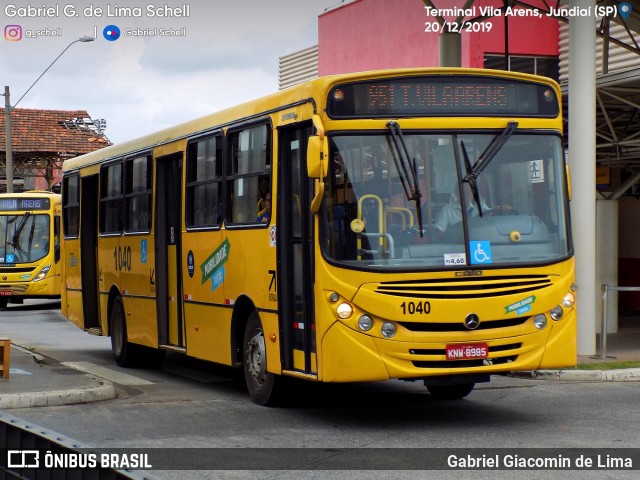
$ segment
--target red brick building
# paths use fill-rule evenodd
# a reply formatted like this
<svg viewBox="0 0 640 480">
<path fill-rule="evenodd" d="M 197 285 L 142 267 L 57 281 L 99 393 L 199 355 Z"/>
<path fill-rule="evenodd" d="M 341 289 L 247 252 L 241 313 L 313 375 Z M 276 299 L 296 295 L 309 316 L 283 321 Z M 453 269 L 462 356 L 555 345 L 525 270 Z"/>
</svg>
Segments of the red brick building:
<svg viewBox="0 0 640 480">
<path fill-rule="evenodd" d="M 49 190 L 60 181 L 62 164 L 65 159 L 70 158 L 97 150 L 111 144 L 85 110 L 74 110 L 70 111 L 25 109 L 17 108 L 11 112 L 12 145 L 14 174 L 14 191 L 33 189 Z M 0 108 L 0 192 L 6 191 L 6 170 L 5 110 Z"/>
</svg>

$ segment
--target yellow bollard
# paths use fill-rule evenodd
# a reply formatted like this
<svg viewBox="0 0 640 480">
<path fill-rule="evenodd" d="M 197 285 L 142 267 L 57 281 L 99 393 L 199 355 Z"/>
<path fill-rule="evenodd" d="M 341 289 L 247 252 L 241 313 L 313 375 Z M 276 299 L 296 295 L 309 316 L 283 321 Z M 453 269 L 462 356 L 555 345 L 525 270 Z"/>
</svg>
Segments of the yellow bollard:
<svg viewBox="0 0 640 480">
<path fill-rule="evenodd" d="M 10 355 L 11 343 L 9 339 L 0 337 L 0 377 L 5 379 L 9 379 L 10 369 Z"/>
</svg>

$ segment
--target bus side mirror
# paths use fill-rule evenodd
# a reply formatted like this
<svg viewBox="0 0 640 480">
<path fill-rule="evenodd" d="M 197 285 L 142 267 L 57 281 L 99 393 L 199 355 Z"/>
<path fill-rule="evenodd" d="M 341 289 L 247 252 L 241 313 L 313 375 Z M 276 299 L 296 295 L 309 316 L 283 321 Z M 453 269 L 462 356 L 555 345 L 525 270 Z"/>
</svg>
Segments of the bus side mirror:
<svg viewBox="0 0 640 480">
<path fill-rule="evenodd" d="M 327 175 L 328 167 L 328 140 L 326 136 L 310 136 L 308 139 L 307 154 L 307 173 L 310 178 L 317 178 L 322 179 Z"/>
<path fill-rule="evenodd" d="M 328 170 L 328 140 L 326 136 L 311 136 L 308 138 L 307 151 L 307 173 L 310 178 L 316 178 L 316 191 L 310 206 L 310 210 L 314 213 L 318 213 L 324 193 L 324 178 L 327 174 Z"/>
</svg>

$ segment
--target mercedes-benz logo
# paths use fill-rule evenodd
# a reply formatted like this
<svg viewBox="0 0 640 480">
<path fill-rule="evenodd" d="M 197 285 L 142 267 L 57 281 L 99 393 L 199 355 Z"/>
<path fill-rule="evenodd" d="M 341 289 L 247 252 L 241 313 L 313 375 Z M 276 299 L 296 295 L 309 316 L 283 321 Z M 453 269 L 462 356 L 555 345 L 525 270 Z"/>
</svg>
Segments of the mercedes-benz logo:
<svg viewBox="0 0 640 480">
<path fill-rule="evenodd" d="M 477 314 L 472 313 L 467 315 L 464 322 L 465 327 L 470 330 L 474 330 L 478 328 L 480 324 L 480 320 Z"/>
</svg>

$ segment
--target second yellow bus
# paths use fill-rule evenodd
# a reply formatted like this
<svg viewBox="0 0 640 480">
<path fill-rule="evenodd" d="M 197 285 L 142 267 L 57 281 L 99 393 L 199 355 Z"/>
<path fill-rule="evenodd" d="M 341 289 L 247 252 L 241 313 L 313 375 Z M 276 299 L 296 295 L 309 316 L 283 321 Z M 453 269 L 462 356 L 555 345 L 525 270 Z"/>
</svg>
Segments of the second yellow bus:
<svg viewBox="0 0 640 480">
<path fill-rule="evenodd" d="M 0 308 L 6 308 L 9 302 L 22 303 L 24 299 L 45 298 L 59 298 L 61 294 L 60 242 L 61 214 L 61 199 L 60 195 L 44 191 L 29 191 L 22 193 L 0 194 Z"/>
</svg>

